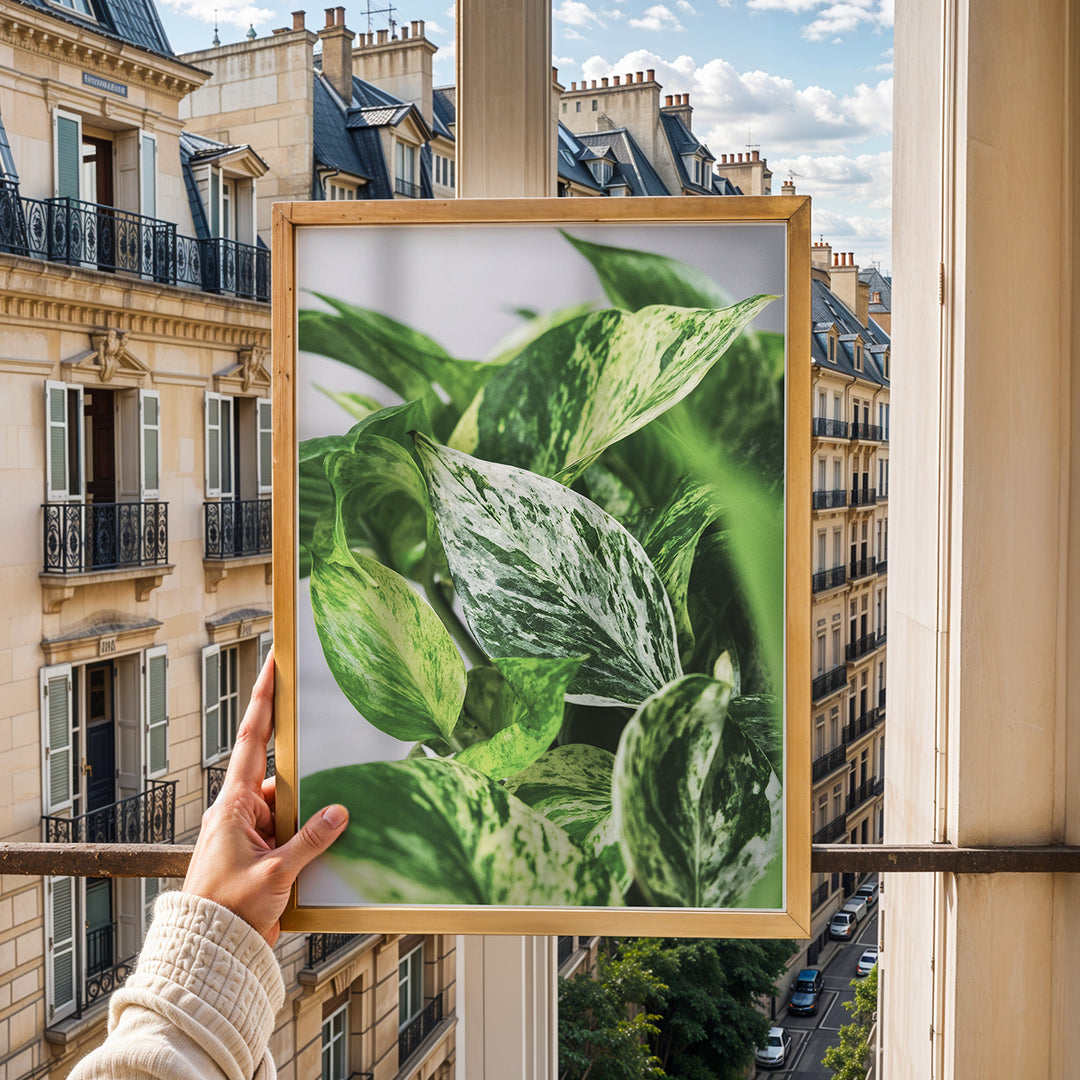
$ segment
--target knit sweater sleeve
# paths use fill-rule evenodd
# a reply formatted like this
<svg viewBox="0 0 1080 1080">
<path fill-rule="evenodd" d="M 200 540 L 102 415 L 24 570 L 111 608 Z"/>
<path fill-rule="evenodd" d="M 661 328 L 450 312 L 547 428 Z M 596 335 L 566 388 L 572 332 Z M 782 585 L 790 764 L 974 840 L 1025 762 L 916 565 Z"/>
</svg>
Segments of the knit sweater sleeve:
<svg viewBox="0 0 1080 1080">
<path fill-rule="evenodd" d="M 153 923 L 148 931 L 135 972 L 111 997 L 108 1036 L 104 1044 L 81 1061 L 69 1076 L 72 1080 L 275 1080 L 276 1070 L 267 1048 L 276 1014 L 284 1002 L 284 987 L 276 957 L 263 938 L 241 918 L 213 902 L 181 892 L 167 892 L 157 898 Z"/>
</svg>

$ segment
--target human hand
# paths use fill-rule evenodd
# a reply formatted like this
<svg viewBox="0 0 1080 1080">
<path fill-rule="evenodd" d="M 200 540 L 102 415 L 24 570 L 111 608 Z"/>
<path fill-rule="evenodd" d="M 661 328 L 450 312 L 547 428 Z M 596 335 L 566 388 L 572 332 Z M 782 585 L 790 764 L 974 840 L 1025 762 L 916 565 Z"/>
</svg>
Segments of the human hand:
<svg viewBox="0 0 1080 1080">
<path fill-rule="evenodd" d="M 215 901 L 247 921 L 272 946 L 280 934 L 280 918 L 297 875 L 314 858 L 328 849 L 344 830 L 349 816 L 344 806 L 332 805 L 317 813 L 281 848 L 275 846 L 275 777 L 265 779 L 266 749 L 273 727 L 274 662 L 272 649 L 252 690 L 251 699 L 237 733 L 235 745 L 222 787 L 213 805 L 203 814 L 201 828 L 184 882 L 182 891 Z"/>
</svg>

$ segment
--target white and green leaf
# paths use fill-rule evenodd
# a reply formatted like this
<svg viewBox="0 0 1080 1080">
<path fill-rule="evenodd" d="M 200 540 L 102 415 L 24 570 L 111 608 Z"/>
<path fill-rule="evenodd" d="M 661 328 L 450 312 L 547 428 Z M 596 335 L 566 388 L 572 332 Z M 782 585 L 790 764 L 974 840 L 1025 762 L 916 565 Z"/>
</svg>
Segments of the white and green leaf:
<svg viewBox="0 0 1080 1080">
<path fill-rule="evenodd" d="M 608 750 L 585 744 L 569 744 L 549 750 L 534 763 L 508 780 L 505 789 L 562 827 L 579 846 L 593 853 L 606 867 L 621 891 L 625 893 L 631 882 L 612 814 L 612 778 L 615 757 Z"/>
<path fill-rule="evenodd" d="M 621 525 L 585 498 L 555 482 L 524 470 L 472 458 L 417 436 L 417 448 L 457 595 L 472 633 L 489 656 L 587 657 L 570 685 L 566 699 L 591 705 L 637 704 L 680 674 L 674 622 L 663 584 L 641 546 Z"/>
<path fill-rule="evenodd" d="M 457 722 L 465 694 L 466 676 L 464 665 L 451 636 L 433 610 L 419 598 L 404 578 L 376 560 L 352 553 L 347 561 L 333 562 L 313 555 L 310 588 L 315 625 L 327 664 L 341 690 L 362 716 L 380 730 L 403 741 L 449 736 Z"/>
<path fill-rule="evenodd" d="M 482 774 L 454 761 L 438 758 L 354 765 L 322 771 L 300 781 L 301 818 L 332 802 L 343 804 L 350 813 L 349 827 L 325 857 L 326 863 L 364 902 L 394 904 L 456 904 L 572 906 L 615 906 L 623 901 L 602 864 L 575 844 L 565 831 Z"/>
<path fill-rule="evenodd" d="M 464 748 L 456 757 L 459 762 L 495 779 L 503 779 L 526 768 L 546 750 L 558 734 L 563 722 L 566 689 L 584 658 L 549 659 L 529 658 L 495 658 L 493 662 L 502 677 L 502 685 L 497 688 L 485 719 L 492 730 L 491 736 Z"/>
<path fill-rule="evenodd" d="M 780 905 L 783 826 L 781 783 L 765 755 L 729 717 L 731 682 L 690 674 L 668 686 L 641 707 L 624 730 L 616 756 L 613 781 L 613 801 L 625 857 L 641 890 L 653 905 L 716 908 L 748 906 L 776 907 Z"/>
<path fill-rule="evenodd" d="M 514 465 L 570 483 L 606 448 L 653 420 L 689 394 L 756 315 L 774 298 L 758 295 L 718 311 L 653 305 L 636 312 L 605 310 L 561 323 L 527 345 L 512 361 L 496 371 L 464 413 L 448 443 L 453 447 L 483 458 Z"/>
</svg>

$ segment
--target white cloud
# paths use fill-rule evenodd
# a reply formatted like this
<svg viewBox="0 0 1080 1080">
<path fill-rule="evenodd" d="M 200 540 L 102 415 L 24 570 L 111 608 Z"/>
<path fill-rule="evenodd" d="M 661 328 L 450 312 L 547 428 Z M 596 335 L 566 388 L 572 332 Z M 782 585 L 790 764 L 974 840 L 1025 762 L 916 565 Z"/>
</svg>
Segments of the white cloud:
<svg viewBox="0 0 1080 1080">
<path fill-rule="evenodd" d="M 562 33 L 562 37 L 567 40 L 585 40 L 584 36 L 577 31 L 571 28 L 565 28 Z"/>
<path fill-rule="evenodd" d="M 829 39 L 839 42 L 843 40 L 843 36 L 865 25 L 873 29 L 890 28 L 894 25 L 894 0 L 747 0 L 747 10 L 759 12 L 775 12 L 793 15 L 804 15 L 813 12 L 816 16 L 802 28 L 802 35 L 810 41 L 823 41 Z"/>
<path fill-rule="evenodd" d="M 425 33 L 432 33 L 441 35 L 447 32 L 441 25 L 430 20 L 425 20 Z"/>
<path fill-rule="evenodd" d="M 676 0 L 676 6 L 678 10 L 688 14 L 697 14 L 696 10 L 688 0 Z"/>
<path fill-rule="evenodd" d="M 274 10 L 260 8 L 241 0 L 165 0 L 165 7 L 182 15 L 200 20 L 208 26 L 212 26 L 216 23 L 222 26 L 234 26 L 246 31 L 250 25 L 257 28 L 278 16 Z"/>
<path fill-rule="evenodd" d="M 782 157 L 769 161 L 775 178 L 785 180 L 791 177 L 799 193 L 811 195 L 816 201 L 824 199 L 834 203 L 843 201 L 858 202 L 870 210 L 889 210 L 891 206 L 892 151 L 887 150 L 877 153 L 851 156 L 842 154 L 802 154 L 792 157 Z"/>
<path fill-rule="evenodd" d="M 681 31 L 685 30 L 675 14 L 663 4 L 657 4 L 646 9 L 641 18 L 635 18 L 628 21 L 631 27 L 652 32 L 659 32 L 664 30 Z"/>
<path fill-rule="evenodd" d="M 752 11 L 778 11 L 797 14 L 812 10 L 821 5 L 822 0 L 748 0 L 747 8 Z"/>
<path fill-rule="evenodd" d="M 592 23 L 601 23 L 600 19 L 587 4 L 579 0 L 563 0 L 558 6 L 553 8 L 552 14 L 555 20 L 574 27 L 584 27 Z"/>
<path fill-rule="evenodd" d="M 552 59 L 553 65 L 561 69 L 569 67 L 576 66 L 577 62 L 575 58 L 571 57 L 560 57 L 553 54 Z"/>
</svg>

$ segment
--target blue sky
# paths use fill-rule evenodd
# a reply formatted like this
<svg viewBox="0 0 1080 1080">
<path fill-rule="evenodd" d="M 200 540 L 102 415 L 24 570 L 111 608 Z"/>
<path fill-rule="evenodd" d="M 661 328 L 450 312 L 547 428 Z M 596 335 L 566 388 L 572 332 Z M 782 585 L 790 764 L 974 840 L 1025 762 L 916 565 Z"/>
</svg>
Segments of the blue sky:
<svg viewBox="0 0 1080 1080">
<path fill-rule="evenodd" d="M 774 174 L 774 192 L 791 173 L 798 191 L 814 197 L 814 239 L 820 234 L 837 250 L 854 252 L 861 266 L 876 261 L 888 273 L 890 257 L 893 0 L 597 0 L 553 0 L 553 61 L 563 83 L 652 68 L 666 93 L 690 93 L 694 129 L 716 155 L 744 151 L 749 143 L 758 145 Z M 261 36 L 292 22 L 288 11 L 301 5 L 294 1 L 270 6 L 271 0 L 157 0 L 172 45 L 179 53 L 209 46 L 216 11 L 223 43 L 239 40 L 251 24 Z M 424 18 L 428 37 L 439 46 L 434 69 L 436 85 L 454 81 L 454 9 L 451 0 L 410 0 L 394 14 L 399 23 Z M 346 7 L 346 25 L 359 32 L 368 28 L 366 3 Z M 323 5 L 308 11 L 308 26 L 321 26 Z M 386 14 L 372 16 L 372 29 L 386 27 Z M 388 0 L 371 0 L 371 8 L 384 8 Z"/>
</svg>

